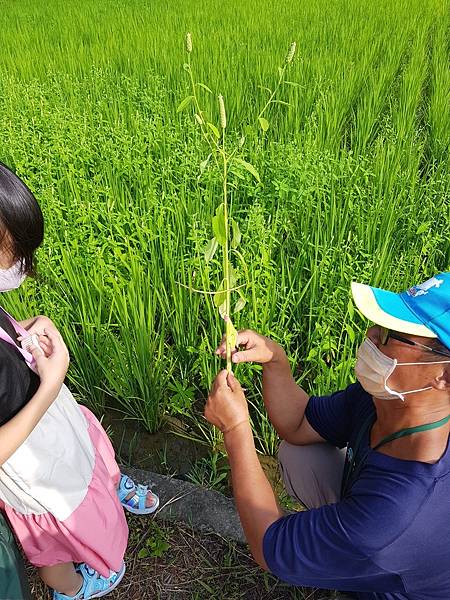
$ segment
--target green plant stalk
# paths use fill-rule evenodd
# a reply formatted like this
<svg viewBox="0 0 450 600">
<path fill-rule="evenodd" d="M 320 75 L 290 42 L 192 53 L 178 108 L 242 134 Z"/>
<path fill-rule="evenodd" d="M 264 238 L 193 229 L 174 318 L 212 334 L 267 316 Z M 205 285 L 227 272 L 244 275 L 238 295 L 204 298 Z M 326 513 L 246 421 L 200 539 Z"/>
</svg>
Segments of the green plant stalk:
<svg viewBox="0 0 450 600">
<path fill-rule="evenodd" d="M 230 338 L 232 337 L 232 326 L 230 318 L 231 310 L 231 294 L 229 276 L 229 231 L 228 214 L 227 191 L 227 185 L 228 169 L 225 142 L 225 128 L 222 129 L 222 146 L 223 168 L 223 199 L 224 209 L 225 239 L 225 245 L 223 249 L 223 268 L 226 293 L 225 308 L 225 312 L 226 358 L 226 367 L 228 372 L 232 371 L 231 353 L 232 347 Z"/>
<path fill-rule="evenodd" d="M 262 117 L 265 112 L 271 103 L 273 99 L 278 91 L 283 81 L 285 72 L 288 65 L 284 64 L 281 68 L 280 76 L 277 84 L 269 99 L 266 103 L 263 108 L 260 112 L 257 118 L 257 120 Z"/>
</svg>

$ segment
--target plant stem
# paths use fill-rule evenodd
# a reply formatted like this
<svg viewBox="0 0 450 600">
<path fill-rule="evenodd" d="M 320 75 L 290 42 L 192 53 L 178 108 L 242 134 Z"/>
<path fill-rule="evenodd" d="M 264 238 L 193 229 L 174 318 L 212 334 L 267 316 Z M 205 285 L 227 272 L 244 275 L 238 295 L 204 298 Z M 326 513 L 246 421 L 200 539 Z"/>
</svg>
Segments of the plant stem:
<svg viewBox="0 0 450 600">
<path fill-rule="evenodd" d="M 281 85 L 281 84 L 283 80 L 287 65 L 285 63 L 281 69 L 280 77 L 276 86 L 269 99 L 260 112 L 257 118 L 257 120 L 262 116 L 272 101 Z"/>
<path fill-rule="evenodd" d="M 231 310 L 231 295 L 229 277 L 229 233 L 228 214 L 227 191 L 227 160 L 225 144 L 225 127 L 222 130 L 222 146 L 223 168 L 223 195 L 224 213 L 225 235 L 225 245 L 223 251 L 223 267 L 226 293 L 225 310 L 225 315 L 227 318 L 225 326 L 226 344 L 226 353 L 227 371 L 231 372 L 232 368 L 231 355 L 231 346 L 229 343 L 229 321 Z"/>
</svg>

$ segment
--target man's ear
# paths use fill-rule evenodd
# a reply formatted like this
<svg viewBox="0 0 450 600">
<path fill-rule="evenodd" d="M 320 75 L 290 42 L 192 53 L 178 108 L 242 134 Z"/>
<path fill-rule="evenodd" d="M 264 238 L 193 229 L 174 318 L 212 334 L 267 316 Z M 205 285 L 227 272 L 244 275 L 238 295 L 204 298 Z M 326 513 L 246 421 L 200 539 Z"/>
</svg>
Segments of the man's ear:
<svg viewBox="0 0 450 600">
<path fill-rule="evenodd" d="M 446 364 L 440 375 L 436 376 L 432 383 L 434 388 L 440 391 L 450 391 L 450 365 Z"/>
</svg>

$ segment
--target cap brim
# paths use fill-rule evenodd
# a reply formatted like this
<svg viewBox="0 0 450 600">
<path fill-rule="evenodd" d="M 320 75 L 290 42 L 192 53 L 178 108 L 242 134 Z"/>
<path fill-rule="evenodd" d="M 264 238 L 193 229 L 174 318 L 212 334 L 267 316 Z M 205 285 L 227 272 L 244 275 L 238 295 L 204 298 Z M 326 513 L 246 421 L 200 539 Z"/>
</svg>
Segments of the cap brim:
<svg viewBox="0 0 450 600">
<path fill-rule="evenodd" d="M 438 337 L 433 331 L 424 325 L 408 307 L 398 294 L 377 288 L 373 288 L 368 285 L 352 282 L 351 289 L 354 301 L 358 309 L 364 316 L 378 325 L 397 331 L 408 334 L 432 338 Z"/>
</svg>

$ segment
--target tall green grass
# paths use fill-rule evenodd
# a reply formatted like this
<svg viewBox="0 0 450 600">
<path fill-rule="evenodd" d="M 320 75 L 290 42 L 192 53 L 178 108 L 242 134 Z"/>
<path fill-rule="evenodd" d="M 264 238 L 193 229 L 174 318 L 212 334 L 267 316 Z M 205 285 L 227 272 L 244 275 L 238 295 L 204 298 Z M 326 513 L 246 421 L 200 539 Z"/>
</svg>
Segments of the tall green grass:
<svg viewBox="0 0 450 600">
<path fill-rule="evenodd" d="M 292 39 L 298 40 L 298 55 L 288 76 L 293 83 L 285 93 L 291 107 L 280 106 L 268 116 L 271 124 L 270 139 L 260 135 L 248 140 L 246 158 L 259 170 L 263 186 L 244 173 L 231 199 L 245 242 L 241 249 L 249 283 L 248 304 L 236 317 L 236 327 L 251 327 L 278 340 L 287 348 L 297 380 L 310 392 L 323 393 L 347 384 L 352 377 L 353 357 L 366 325 L 353 310 L 348 289 L 352 279 L 400 290 L 450 266 L 448 151 L 450 125 L 446 55 L 448 42 L 445 3 L 440 0 L 383 0 L 375 4 L 356 0 L 245 3 L 204 0 L 194 5 L 184 0 L 168 6 L 165 2 L 68 1 L 2 0 L 0 15 L 0 159 L 12 166 L 34 190 L 46 215 L 46 240 L 39 254 L 41 279 L 4 298 L 5 306 L 20 316 L 43 313 L 53 318 L 68 342 L 72 357 L 70 376 L 77 392 L 100 414 L 112 404 L 124 411 L 124 416 L 140 420 L 152 431 L 159 427 L 170 404 L 174 381 L 196 389 L 200 405 L 220 364 L 212 355 L 222 329 L 212 301 L 187 289 L 218 289 L 215 264 L 204 265 L 203 253 L 211 236 L 210 222 L 220 191 L 208 170 L 199 178 L 201 161 L 206 158 L 194 123 L 188 113 L 176 114 L 176 107 L 189 90 L 183 72 L 184 33 L 192 30 L 197 77 L 226 98 L 229 136 L 237 135 L 268 95 L 260 86 L 276 85 L 278 60 Z M 263 451 L 274 452 L 276 440 L 261 410 L 258 366 L 244 365 L 236 372 L 249 391 L 254 426 Z M 203 434 L 216 444 L 215 433 L 202 426 Z M 213 101 L 207 108 L 219 119 Z"/>
</svg>

